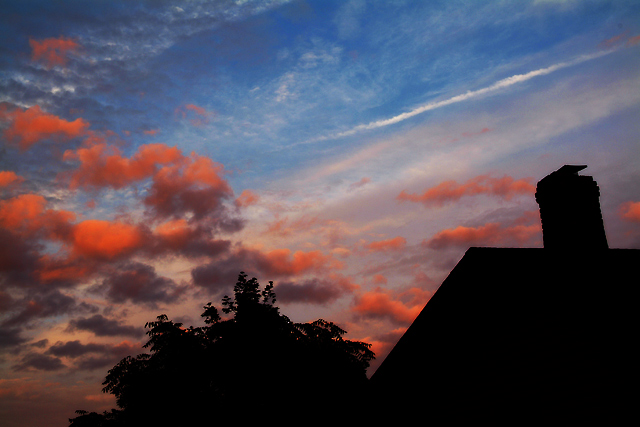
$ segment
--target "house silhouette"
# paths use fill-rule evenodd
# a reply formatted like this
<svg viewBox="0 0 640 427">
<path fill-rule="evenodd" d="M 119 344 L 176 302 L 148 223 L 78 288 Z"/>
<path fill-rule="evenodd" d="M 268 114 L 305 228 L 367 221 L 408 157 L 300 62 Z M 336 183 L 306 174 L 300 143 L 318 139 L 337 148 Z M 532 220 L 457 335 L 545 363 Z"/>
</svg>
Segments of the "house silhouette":
<svg viewBox="0 0 640 427">
<path fill-rule="evenodd" d="M 637 371 L 638 281 L 637 270 L 640 265 L 640 250 L 608 249 L 599 202 L 599 189 L 592 177 L 577 174 L 587 166 L 566 165 L 538 182 L 536 196 L 540 207 L 544 248 L 505 248 L 471 247 L 464 255 L 371 378 L 373 412 L 409 422 L 419 419 L 421 424 L 501 424 L 520 425 L 535 422 L 542 424 L 573 424 L 599 419 L 605 423 L 632 409 L 636 404 Z"/>
</svg>

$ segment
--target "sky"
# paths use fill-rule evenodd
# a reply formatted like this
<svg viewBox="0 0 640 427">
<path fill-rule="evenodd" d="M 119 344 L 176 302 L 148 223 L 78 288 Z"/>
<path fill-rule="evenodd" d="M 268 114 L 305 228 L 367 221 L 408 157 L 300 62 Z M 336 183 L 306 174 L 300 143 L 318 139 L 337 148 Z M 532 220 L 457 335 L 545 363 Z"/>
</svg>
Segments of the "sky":
<svg viewBox="0 0 640 427">
<path fill-rule="evenodd" d="M 534 196 L 536 181 L 565 164 L 584 164 L 600 186 L 603 217 L 610 248 L 640 248 L 640 3 L 634 0 L 402 1 L 229 1 L 3 1 L 0 19 L 0 419 L 2 426 L 65 426 L 76 410 L 101 411 L 115 407 L 114 397 L 100 392 L 107 370 L 125 356 L 143 352 L 144 324 L 162 313 L 186 325 L 201 326 L 202 307 L 231 293 L 240 270 L 264 284 L 273 280 L 280 311 L 299 323 L 324 318 L 349 331 L 345 338 L 370 342 L 377 356 L 368 373 L 373 372 L 470 246 L 542 247 L 540 220 Z M 477 286 L 491 286 L 490 279 L 479 279 Z M 543 284 L 530 292 L 547 292 Z"/>
</svg>

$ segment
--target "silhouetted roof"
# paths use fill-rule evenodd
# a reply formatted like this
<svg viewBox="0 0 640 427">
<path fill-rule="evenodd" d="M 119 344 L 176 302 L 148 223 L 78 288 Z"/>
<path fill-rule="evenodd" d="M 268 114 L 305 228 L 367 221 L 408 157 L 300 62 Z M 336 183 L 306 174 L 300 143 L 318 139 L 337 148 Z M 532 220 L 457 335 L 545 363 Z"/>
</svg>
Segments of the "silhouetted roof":
<svg viewBox="0 0 640 427">
<path fill-rule="evenodd" d="M 506 410 L 524 414 L 546 414 L 553 409 L 565 411 L 565 415 L 579 418 L 600 408 L 607 412 L 613 400 L 624 401 L 621 390 L 636 362 L 630 355 L 637 336 L 636 304 L 638 300 L 637 269 L 640 264 L 640 250 L 608 249 L 592 251 L 564 252 L 545 249 L 470 248 L 449 275 L 372 377 L 378 411 L 398 411 L 398 415 L 421 416 L 427 420 L 442 419 L 489 420 L 504 416 Z"/>
</svg>

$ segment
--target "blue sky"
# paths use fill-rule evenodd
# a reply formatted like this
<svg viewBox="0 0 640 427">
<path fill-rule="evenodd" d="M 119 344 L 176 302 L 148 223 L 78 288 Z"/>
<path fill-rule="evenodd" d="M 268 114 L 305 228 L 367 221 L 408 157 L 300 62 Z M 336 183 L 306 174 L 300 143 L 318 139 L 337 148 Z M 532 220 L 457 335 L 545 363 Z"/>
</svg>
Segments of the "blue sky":
<svg viewBox="0 0 640 427">
<path fill-rule="evenodd" d="M 160 313 L 196 325 L 202 304 L 219 301 L 241 269 L 265 283 L 274 279 L 282 311 L 299 322 L 327 318 L 349 330 L 349 338 L 372 342 L 380 362 L 469 246 L 541 247 L 542 241 L 533 190 L 538 180 L 565 164 L 585 164 L 600 186 L 603 215 L 610 247 L 640 248 L 640 4 L 633 1 L 534 0 L 530 1 L 164 1 L 4 1 L 0 29 L 0 222 L 6 261 L 0 263 L 0 392 L 2 425 L 41 425 L 43 413 L 61 427 L 76 409 L 101 410 L 115 406 L 112 399 L 99 393 L 106 370 L 127 354 L 141 352 L 140 327 Z"/>
</svg>

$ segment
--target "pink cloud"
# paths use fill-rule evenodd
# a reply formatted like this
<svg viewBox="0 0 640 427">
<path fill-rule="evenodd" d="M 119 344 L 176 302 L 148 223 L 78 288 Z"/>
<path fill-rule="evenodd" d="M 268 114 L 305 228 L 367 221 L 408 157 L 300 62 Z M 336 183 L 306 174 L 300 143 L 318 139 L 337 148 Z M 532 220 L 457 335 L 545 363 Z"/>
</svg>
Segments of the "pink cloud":
<svg viewBox="0 0 640 427">
<path fill-rule="evenodd" d="M 212 111 L 209 111 L 202 107 L 198 106 L 194 104 L 185 104 L 175 109 L 175 115 L 183 119 L 188 119 L 190 124 L 197 127 L 203 126 L 209 123 L 210 119 L 216 115 L 216 113 Z"/>
<path fill-rule="evenodd" d="M 524 214 L 524 218 L 519 218 L 509 225 L 504 225 L 500 223 L 488 223 L 482 226 L 474 227 L 459 226 L 454 228 L 446 229 L 439 232 L 429 239 L 422 242 L 422 245 L 434 249 L 443 249 L 449 247 L 492 246 L 509 244 L 518 246 L 536 244 L 541 235 L 541 224 L 537 221 L 532 224 L 526 224 L 534 219 L 537 220 L 537 216 L 529 215 Z"/>
<path fill-rule="evenodd" d="M 625 37 L 627 33 L 623 33 L 600 42 L 598 46 L 605 49 L 611 48 Z"/>
<path fill-rule="evenodd" d="M 493 130 L 486 127 L 476 132 L 463 132 L 462 135 L 464 137 L 472 137 L 480 135 L 492 131 L 490 130 Z"/>
<path fill-rule="evenodd" d="M 389 239 L 372 242 L 366 245 L 366 248 L 371 252 L 384 252 L 392 250 L 399 250 L 403 249 L 406 245 L 406 238 L 399 236 Z"/>
<path fill-rule="evenodd" d="M 236 206 L 243 208 L 256 204 L 259 200 L 259 196 L 251 190 L 246 189 L 242 191 L 242 192 L 235 201 Z"/>
<path fill-rule="evenodd" d="M 632 37 L 627 40 L 627 45 L 629 46 L 633 46 L 639 43 L 640 43 L 640 35 L 637 35 Z"/>
<path fill-rule="evenodd" d="M 494 178 L 487 175 L 482 175 L 470 179 L 462 184 L 452 180 L 443 182 L 426 190 L 421 194 L 411 194 L 403 190 L 396 198 L 401 201 L 408 201 L 418 203 L 422 203 L 428 206 L 433 205 L 440 206 L 448 202 L 456 201 L 465 196 L 482 195 L 489 195 L 508 200 L 518 195 L 535 193 L 535 187 L 532 183 L 532 178 L 517 179 L 518 180 L 506 175 L 500 178 Z"/>
<path fill-rule="evenodd" d="M 352 190 L 362 187 L 370 183 L 371 181 L 372 180 L 368 177 L 364 177 L 358 181 L 353 183 L 349 185 L 349 189 Z"/>
</svg>

